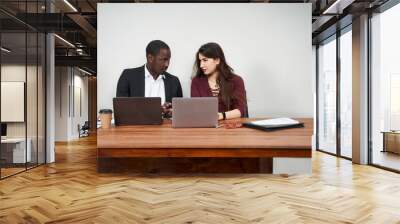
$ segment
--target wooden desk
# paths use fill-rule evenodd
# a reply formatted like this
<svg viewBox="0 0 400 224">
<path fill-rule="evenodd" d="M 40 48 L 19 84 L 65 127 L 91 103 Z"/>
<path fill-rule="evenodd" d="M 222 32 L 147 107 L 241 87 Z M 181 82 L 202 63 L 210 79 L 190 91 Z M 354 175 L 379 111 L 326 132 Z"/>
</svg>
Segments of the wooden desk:
<svg viewBox="0 0 400 224">
<path fill-rule="evenodd" d="M 32 142 L 31 138 L 8 138 L 4 139 L 1 139 L 2 150 L 1 153 L 1 157 L 0 159 L 4 160 L 5 165 L 6 164 L 25 164 L 25 162 L 31 162 L 31 158 L 32 154 L 31 152 Z M 26 149 L 25 150 L 25 145 L 27 145 Z M 27 144 L 25 144 L 26 142 L 27 140 Z"/>
<path fill-rule="evenodd" d="M 303 158 L 301 165 L 306 161 L 306 171 L 311 169 L 311 137 L 313 130 L 313 124 L 312 119 L 298 119 L 305 123 L 305 127 L 268 132 L 246 128 L 231 129 L 219 128 L 186 128 L 172 129 L 170 121 L 164 121 L 163 125 L 151 126 L 123 126 L 113 127 L 109 129 L 99 129 L 97 135 L 98 169 L 102 171 L 101 162 L 103 158 L 121 158 L 144 157 L 223 157 L 256 158 L 265 157 L 274 158 L 274 173 L 281 165 L 290 166 L 289 171 L 296 167 L 296 163 Z M 299 160 L 290 159 L 289 165 L 285 158 L 298 158 Z M 241 119 L 242 122 L 255 119 Z"/>
</svg>

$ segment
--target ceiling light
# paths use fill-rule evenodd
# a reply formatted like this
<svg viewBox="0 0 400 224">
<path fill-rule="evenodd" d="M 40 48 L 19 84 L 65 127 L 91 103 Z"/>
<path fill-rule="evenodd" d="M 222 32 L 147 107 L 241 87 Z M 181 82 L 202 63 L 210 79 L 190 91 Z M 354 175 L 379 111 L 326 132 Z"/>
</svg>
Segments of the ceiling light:
<svg viewBox="0 0 400 224">
<path fill-rule="evenodd" d="M 92 74 L 87 71 L 82 69 L 78 67 L 78 71 L 79 70 L 84 73 L 90 76 L 92 76 Z"/>
<path fill-rule="evenodd" d="M 56 34 L 53 35 L 65 43 L 73 48 L 75 48 L 75 45 L 74 45 L 65 39 L 60 36 Z"/>
<path fill-rule="evenodd" d="M 341 0 L 337 0 L 325 10 L 324 11 L 322 14 L 326 14 L 331 13 L 332 9 L 334 9 L 336 6 L 337 8 L 337 6 Z"/>
<path fill-rule="evenodd" d="M 12 51 L 4 47 L 1 47 L 1 51 L 3 51 L 7 53 L 10 53 Z"/>
<path fill-rule="evenodd" d="M 69 0 L 64 0 L 65 4 L 67 4 L 74 12 L 78 12 L 78 10 L 69 2 L 67 1 Z"/>
<path fill-rule="evenodd" d="M 345 9 L 352 4 L 356 0 L 337 0 L 331 4 L 327 9 L 326 8 L 322 14 L 342 14 L 344 9 Z"/>
</svg>

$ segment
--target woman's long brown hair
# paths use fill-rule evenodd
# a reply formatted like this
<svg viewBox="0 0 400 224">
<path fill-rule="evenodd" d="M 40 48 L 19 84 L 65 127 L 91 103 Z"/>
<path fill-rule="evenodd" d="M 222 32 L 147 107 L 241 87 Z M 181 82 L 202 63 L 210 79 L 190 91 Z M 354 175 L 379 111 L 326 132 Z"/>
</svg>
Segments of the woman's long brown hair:
<svg viewBox="0 0 400 224">
<path fill-rule="evenodd" d="M 231 107 L 231 101 L 234 97 L 232 93 L 233 91 L 233 85 L 231 81 L 234 75 L 233 70 L 227 63 L 222 49 L 217 43 L 211 43 L 213 42 L 202 45 L 196 54 L 195 70 L 195 77 L 204 77 L 206 76 L 203 72 L 200 66 L 199 54 L 201 54 L 205 57 L 215 59 L 219 59 L 220 61 L 216 68 L 219 74 L 217 80 L 217 82 L 220 88 L 220 95 L 224 103 L 230 111 Z"/>
</svg>

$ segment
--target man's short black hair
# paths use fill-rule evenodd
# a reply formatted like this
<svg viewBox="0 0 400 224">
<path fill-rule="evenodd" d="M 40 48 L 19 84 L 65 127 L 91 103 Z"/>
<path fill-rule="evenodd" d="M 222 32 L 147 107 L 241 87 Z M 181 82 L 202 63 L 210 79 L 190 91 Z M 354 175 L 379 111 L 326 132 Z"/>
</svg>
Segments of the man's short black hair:
<svg viewBox="0 0 400 224">
<path fill-rule="evenodd" d="M 150 54 L 154 56 L 155 56 L 159 53 L 161 49 L 170 49 L 168 45 L 164 42 L 160 40 L 153 40 L 147 45 L 146 50 L 146 56 Z"/>
</svg>

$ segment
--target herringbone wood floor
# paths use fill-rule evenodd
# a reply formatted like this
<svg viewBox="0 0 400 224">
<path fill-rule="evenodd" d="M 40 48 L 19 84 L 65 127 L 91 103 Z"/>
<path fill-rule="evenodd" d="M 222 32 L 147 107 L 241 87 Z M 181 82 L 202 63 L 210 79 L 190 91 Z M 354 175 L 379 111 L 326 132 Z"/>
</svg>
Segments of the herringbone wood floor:
<svg viewBox="0 0 400 224">
<path fill-rule="evenodd" d="M 94 137 L 66 144 L 57 144 L 57 163 L 43 166 L 4 180 L 0 182 L 0 223 L 374 223 L 400 223 L 400 175 L 368 166 L 353 165 L 348 161 L 317 152 L 313 153 L 313 175 L 276 176 L 265 174 L 172 175 L 168 176 L 162 175 L 136 176 L 124 174 L 97 174 L 96 169 L 96 143 Z"/>
</svg>

